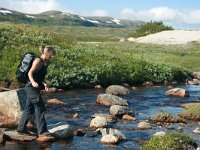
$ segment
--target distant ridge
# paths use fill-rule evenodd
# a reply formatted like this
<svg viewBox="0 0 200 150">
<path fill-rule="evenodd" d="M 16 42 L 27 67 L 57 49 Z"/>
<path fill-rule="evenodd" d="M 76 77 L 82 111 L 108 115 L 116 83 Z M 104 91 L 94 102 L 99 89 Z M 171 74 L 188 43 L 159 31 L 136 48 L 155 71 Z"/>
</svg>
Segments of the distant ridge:
<svg viewBox="0 0 200 150">
<path fill-rule="evenodd" d="M 52 25 L 57 25 L 64 26 L 62 25 L 72 26 L 76 26 L 95 27 L 101 27 L 120 28 L 131 28 L 136 29 L 138 28 L 146 22 L 142 21 L 136 20 L 135 21 L 119 19 L 114 18 L 110 17 L 87 17 L 63 12 L 55 10 L 49 11 L 44 12 L 36 14 L 31 14 L 23 13 L 16 11 L 4 8 L 0 8 L 0 22 L 8 22 L 21 23 L 39 25 L 45 25 L 43 26 Z"/>
</svg>

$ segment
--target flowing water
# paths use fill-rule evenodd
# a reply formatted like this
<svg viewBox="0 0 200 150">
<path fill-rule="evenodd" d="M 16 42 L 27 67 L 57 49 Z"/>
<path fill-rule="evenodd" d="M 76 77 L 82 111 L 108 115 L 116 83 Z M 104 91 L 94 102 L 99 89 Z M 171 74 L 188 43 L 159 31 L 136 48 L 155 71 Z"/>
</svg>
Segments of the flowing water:
<svg viewBox="0 0 200 150">
<path fill-rule="evenodd" d="M 63 150 L 65 149 L 74 150 L 78 149 L 83 150 L 94 150 L 101 149 L 105 150 L 140 149 L 144 145 L 145 141 L 149 139 L 151 135 L 159 131 L 166 131 L 168 132 L 177 131 L 186 133 L 192 136 L 196 141 L 199 146 L 200 144 L 200 136 L 192 133 L 193 130 L 198 126 L 194 124 L 188 124 L 184 127 L 179 124 L 169 124 L 167 128 L 154 124 L 152 129 L 148 130 L 141 130 L 137 129 L 138 123 L 142 120 L 147 120 L 149 116 L 162 112 L 168 112 L 176 115 L 184 109 L 180 107 L 180 104 L 191 102 L 193 100 L 200 99 L 200 86 L 192 85 L 180 85 L 179 87 L 188 89 L 191 97 L 185 98 L 170 97 L 165 95 L 165 91 L 170 90 L 165 86 L 155 86 L 146 88 L 142 87 L 137 90 L 132 90 L 130 95 L 120 96 L 128 100 L 130 106 L 135 112 L 135 116 L 139 121 L 128 121 L 120 120 L 116 123 L 110 123 L 111 127 L 119 130 L 126 136 L 127 140 L 116 145 L 104 144 L 101 143 L 101 139 L 102 135 L 99 134 L 95 136 L 75 136 L 71 139 L 67 141 L 57 141 L 53 143 L 49 144 L 40 144 L 34 141 L 32 142 L 8 142 L 4 145 L 0 145 L 0 149 L 5 150 L 35 150 L 39 149 L 56 150 Z M 91 120 L 91 116 L 96 113 L 109 114 L 109 107 L 100 105 L 101 104 L 96 103 L 96 99 L 99 94 L 105 93 L 105 89 L 84 89 L 80 90 L 72 90 L 59 93 L 43 95 L 45 99 L 56 98 L 68 104 L 64 107 L 62 106 L 56 107 L 47 111 L 47 119 L 48 127 L 56 126 L 67 123 L 68 124 L 73 125 L 76 129 L 80 128 L 89 129 L 89 125 Z M 76 113 L 80 114 L 80 118 L 74 119 L 71 117 Z"/>
</svg>

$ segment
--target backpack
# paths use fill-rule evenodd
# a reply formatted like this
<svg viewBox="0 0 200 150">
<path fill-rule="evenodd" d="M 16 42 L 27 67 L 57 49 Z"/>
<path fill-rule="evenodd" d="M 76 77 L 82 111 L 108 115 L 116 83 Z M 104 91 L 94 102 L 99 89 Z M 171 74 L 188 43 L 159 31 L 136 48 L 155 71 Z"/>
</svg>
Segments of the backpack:
<svg viewBox="0 0 200 150">
<path fill-rule="evenodd" d="M 24 54 L 19 65 L 18 66 L 17 70 L 16 71 L 16 77 L 19 82 L 26 84 L 28 80 L 28 73 L 31 67 L 33 62 L 36 57 L 37 56 L 33 53 L 29 52 L 29 53 Z"/>
</svg>

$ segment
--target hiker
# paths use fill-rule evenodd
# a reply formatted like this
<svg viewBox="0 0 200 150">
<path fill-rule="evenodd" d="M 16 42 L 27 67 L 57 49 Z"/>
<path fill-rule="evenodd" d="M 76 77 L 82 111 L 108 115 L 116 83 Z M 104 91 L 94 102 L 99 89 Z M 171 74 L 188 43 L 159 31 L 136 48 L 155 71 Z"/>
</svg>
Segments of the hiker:
<svg viewBox="0 0 200 150">
<path fill-rule="evenodd" d="M 32 66 L 28 73 L 28 81 L 25 87 L 26 88 L 27 96 L 26 105 L 21 118 L 18 126 L 17 131 L 20 134 L 30 134 L 26 128 L 29 119 L 34 112 L 36 119 L 37 131 L 39 136 L 44 135 L 49 135 L 50 137 L 50 134 L 47 129 L 47 126 L 45 118 L 45 110 L 46 110 L 42 97 L 40 93 L 40 90 L 48 90 L 48 86 L 45 81 L 45 76 L 47 73 L 47 69 L 46 62 L 54 56 L 55 56 L 56 52 L 54 48 L 50 46 L 46 46 L 40 58 L 36 58 L 33 62 Z"/>
</svg>

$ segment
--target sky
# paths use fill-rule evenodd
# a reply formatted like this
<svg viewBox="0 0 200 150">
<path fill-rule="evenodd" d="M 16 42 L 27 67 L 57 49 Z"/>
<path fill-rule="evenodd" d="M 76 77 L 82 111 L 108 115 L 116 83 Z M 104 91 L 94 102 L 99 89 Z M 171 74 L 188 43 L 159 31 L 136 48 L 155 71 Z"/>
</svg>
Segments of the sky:
<svg viewBox="0 0 200 150">
<path fill-rule="evenodd" d="M 50 10 L 58 10 L 63 12 L 75 14 L 83 16 L 109 16 L 117 19 L 140 20 L 148 22 L 149 21 L 161 21 L 165 24 L 171 26 L 176 29 L 200 29 L 200 0 L 0 0 L 0 7 L 9 8 L 7 9 L 15 10 L 26 13 L 33 14 L 42 12 Z"/>
</svg>

